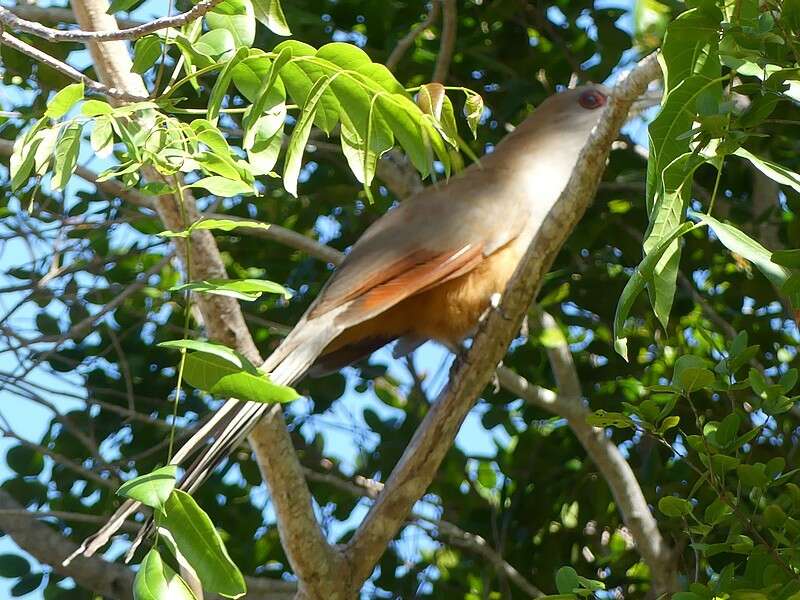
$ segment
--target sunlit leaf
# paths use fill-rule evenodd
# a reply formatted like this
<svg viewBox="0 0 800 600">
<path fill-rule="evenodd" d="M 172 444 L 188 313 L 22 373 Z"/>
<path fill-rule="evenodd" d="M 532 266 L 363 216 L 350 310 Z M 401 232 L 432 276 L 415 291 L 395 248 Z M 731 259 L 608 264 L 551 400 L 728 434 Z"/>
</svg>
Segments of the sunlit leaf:
<svg viewBox="0 0 800 600">
<path fill-rule="evenodd" d="M 240 180 L 233 180 L 218 176 L 211 176 L 200 179 L 187 187 L 201 187 L 213 194 L 222 197 L 230 197 L 242 194 L 253 194 L 257 192 L 252 185 Z"/>
<path fill-rule="evenodd" d="M 291 33 L 279 0 L 253 0 L 253 7 L 255 16 L 258 20 L 275 34 L 288 37 Z"/>
<path fill-rule="evenodd" d="M 774 162 L 764 159 L 753 154 L 740 146 L 733 154 L 749 161 L 755 167 L 764 174 L 778 183 L 792 187 L 795 191 L 800 192 L 800 175 Z"/>
<path fill-rule="evenodd" d="M 51 186 L 53 190 L 59 190 L 64 189 L 71 177 L 76 166 L 79 153 L 82 127 L 81 123 L 73 122 L 65 127 L 56 145 L 52 181 Z"/>
<path fill-rule="evenodd" d="M 278 294 L 288 299 L 293 294 L 279 284 L 267 280 L 249 279 L 216 279 L 188 283 L 171 288 L 172 291 L 182 291 L 187 290 L 202 293 L 208 293 L 232 297 L 239 299 L 250 301 L 258 299 L 263 293 Z"/>
<path fill-rule="evenodd" d="M 240 48 L 226 64 L 218 76 L 209 98 L 208 104 L 207 119 L 212 125 L 216 124 L 224 97 L 233 76 L 233 68 L 249 54 L 247 48 Z"/>
<path fill-rule="evenodd" d="M 57 92 L 48 104 L 45 116 L 52 119 L 57 119 L 62 117 L 79 101 L 84 98 L 84 86 L 83 81 L 66 86 Z"/>
<path fill-rule="evenodd" d="M 184 370 L 184 377 L 189 384 L 216 396 L 265 403 L 285 403 L 296 399 L 299 395 L 292 388 L 273 383 L 266 374 L 249 364 L 238 367 L 224 358 L 203 352 L 194 352 L 187 355 Z"/>
<path fill-rule="evenodd" d="M 175 487 L 177 471 L 177 465 L 167 465 L 151 472 L 137 477 L 122 484 L 117 491 L 119 495 L 136 500 L 149 507 L 157 509 L 163 513 L 166 502 Z"/>
<path fill-rule="evenodd" d="M 251 0 L 223 0 L 204 16 L 211 31 L 222 29 L 229 31 L 232 35 L 237 48 L 243 47 L 248 48 L 253 44 L 255 33 L 255 17 Z"/>
<path fill-rule="evenodd" d="M 649 253 L 636 268 L 633 274 L 625 286 L 618 302 L 614 320 L 614 343 L 615 349 L 621 356 L 627 360 L 627 339 L 621 335 L 626 320 L 635 300 L 652 278 L 655 267 L 662 256 L 672 243 L 684 235 L 694 227 L 689 223 L 683 223 L 664 238 L 662 242 Z"/>
<path fill-rule="evenodd" d="M 187 237 L 191 231 L 198 230 L 208 230 L 231 231 L 238 228 L 244 228 L 267 229 L 271 226 L 267 223 L 252 220 L 240 219 L 213 219 L 207 218 L 194 223 L 186 230 L 178 232 L 165 231 L 158 234 L 165 237 Z"/>
<path fill-rule="evenodd" d="M 775 285 L 780 288 L 789 277 L 789 273 L 782 267 L 771 261 L 772 253 L 739 229 L 731 224 L 723 223 L 708 215 L 693 212 L 689 215 L 711 228 L 722 243 L 731 251 L 751 262 Z"/>
<path fill-rule="evenodd" d="M 144 73 L 155 66 L 162 54 L 162 46 L 160 38 L 155 35 L 149 35 L 138 39 L 134 46 L 134 57 L 132 71 L 136 73 Z"/>
<path fill-rule="evenodd" d="M 151 549 L 144 558 L 135 577 L 133 587 L 133 594 L 134 600 L 196 600 L 186 584 L 173 570 L 169 565 L 164 562 L 156 549 Z"/>
<path fill-rule="evenodd" d="M 320 79 L 314 85 L 303 108 L 302 115 L 296 124 L 291 138 L 288 145 L 284 164 L 283 183 L 286 191 L 297 197 L 297 182 L 301 166 L 302 158 L 319 103 L 330 82 L 330 79 Z"/>
<path fill-rule="evenodd" d="M 231 559 L 219 535 L 209 517 L 188 494 L 175 489 L 166 504 L 166 515 L 160 522 L 171 534 L 178 548 L 195 570 L 205 591 L 231 598 L 237 598 L 247 593 L 243 576 Z"/>
</svg>

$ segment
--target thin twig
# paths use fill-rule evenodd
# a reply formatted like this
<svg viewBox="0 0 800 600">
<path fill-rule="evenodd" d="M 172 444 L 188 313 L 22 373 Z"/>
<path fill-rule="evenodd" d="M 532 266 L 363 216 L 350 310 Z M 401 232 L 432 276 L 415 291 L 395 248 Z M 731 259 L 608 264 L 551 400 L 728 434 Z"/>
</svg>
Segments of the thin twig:
<svg viewBox="0 0 800 600">
<path fill-rule="evenodd" d="M 172 27 L 176 28 L 201 17 L 223 1 L 221 0 L 201 0 L 188 11 L 177 15 L 164 17 L 133 27 L 125 29 L 106 31 L 84 31 L 79 29 L 63 30 L 48 27 L 36 22 L 24 19 L 16 15 L 8 8 L 0 7 L 0 22 L 8 29 L 15 31 L 28 33 L 51 42 L 98 42 L 118 40 L 130 40 L 137 39 L 154 32 Z"/>
<path fill-rule="evenodd" d="M 128 93 L 117 88 L 106 86 L 88 77 L 68 64 L 55 59 L 46 53 L 32 46 L 4 31 L 0 31 L 0 44 L 5 45 L 36 60 L 73 80 L 83 82 L 87 89 L 121 101 L 134 102 L 147 100 L 147 96 L 141 96 Z"/>
<path fill-rule="evenodd" d="M 439 1 L 443 2 L 443 18 L 440 48 L 432 79 L 433 82 L 444 83 L 447 78 L 454 52 L 457 35 L 457 4 L 456 0 L 434 0 L 434 2 Z"/>
<path fill-rule="evenodd" d="M 425 30 L 429 28 L 438 17 L 440 10 L 440 4 L 441 0 L 431 0 L 430 10 L 424 20 L 418 24 L 399 41 L 386 60 L 385 65 L 390 71 L 394 71 L 403 57 L 417 39 Z"/>
</svg>

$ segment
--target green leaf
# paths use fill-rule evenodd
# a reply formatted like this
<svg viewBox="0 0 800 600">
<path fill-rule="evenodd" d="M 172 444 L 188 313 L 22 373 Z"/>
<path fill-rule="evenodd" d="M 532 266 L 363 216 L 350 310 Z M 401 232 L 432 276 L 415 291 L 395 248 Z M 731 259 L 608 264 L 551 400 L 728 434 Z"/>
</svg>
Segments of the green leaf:
<svg viewBox="0 0 800 600">
<path fill-rule="evenodd" d="M 187 186 L 193 188 L 204 188 L 212 194 L 222 197 L 230 197 L 238 195 L 244 195 L 255 194 L 256 190 L 252 185 L 240 180 L 233 180 L 218 176 L 210 176 L 201 179 Z"/>
<path fill-rule="evenodd" d="M 781 250 L 773 252 L 771 258 L 772 262 L 785 267 L 791 268 L 800 269 L 800 249 L 792 249 L 790 250 Z"/>
<path fill-rule="evenodd" d="M 659 510 L 665 515 L 669 517 L 684 517 L 692 512 L 692 504 L 687 500 L 673 496 L 665 496 L 660 499 L 658 503 Z"/>
<path fill-rule="evenodd" d="M 714 435 L 715 441 L 721 448 L 725 448 L 732 444 L 736 438 L 741 421 L 738 415 L 733 413 L 726 416 L 719 425 Z"/>
<path fill-rule="evenodd" d="M 290 48 L 292 55 L 292 59 L 286 63 L 279 73 L 289 95 L 297 105 L 302 106 L 306 105 L 316 83 L 320 80 L 328 78 L 341 70 L 331 63 L 315 58 L 317 53 L 316 49 L 309 45 L 295 40 L 288 40 L 278 44 L 272 52 L 280 53 L 285 48 Z M 330 134 L 338 122 L 342 109 L 332 90 L 326 89 L 317 102 L 318 106 L 314 118 L 314 123 L 320 127 L 326 133 Z"/>
<path fill-rule="evenodd" d="M 74 121 L 68 125 L 62 133 L 56 145 L 52 181 L 51 186 L 54 191 L 64 189 L 71 177 L 77 164 L 78 155 L 80 150 L 80 145 L 82 125 Z"/>
<path fill-rule="evenodd" d="M 224 0 L 205 15 L 206 23 L 211 31 L 221 29 L 229 31 L 232 35 L 237 48 L 252 46 L 255 36 L 255 17 L 251 0 Z"/>
<path fill-rule="evenodd" d="M 424 178 L 431 173 L 434 151 L 430 143 L 438 143 L 444 149 L 442 140 L 426 119 L 421 118 L 418 108 L 412 100 L 401 94 L 380 95 L 377 101 L 377 107 L 403 149 L 406 153 L 414 166 Z M 429 131 L 424 131 L 427 126 Z"/>
<path fill-rule="evenodd" d="M 722 78 L 710 78 L 704 75 L 694 75 L 682 81 L 666 96 L 661 110 L 648 128 L 650 144 L 650 157 L 648 163 L 647 186 L 647 210 L 652 211 L 654 201 L 661 174 L 675 159 L 690 151 L 690 139 L 678 139 L 681 135 L 692 130 L 697 115 L 696 104 L 699 97 L 705 93 L 719 92 Z"/>
<path fill-rule="evenodd" d="M 9 578 L 16 578 L 26 576 L 30 571 L 30 565 L 27 559 L 16 554 L 7 553 L 0 555 L 0 577 Z"/>
<path fill-rule="evenodd" d="M 191 127 L 200 142 L 206 145 L 212 151 L 220 155 L 229 156 L 231 153 L 230 147 L 222 134 L 217 127 L 205 119 L 197 119 L 191 122 Z"/>
<path fill-rule="evenodd" d="M 247 48 L 239 48 L 226 64 L 218 76 L 214 86 L 211 91 L 208 104 L 207 119 L 212 125 L 216 126 L 223 99 L 233 76 L 233 68 L 249 54 Z"/>
<path fill-rule="evenodd" d="M 567 566 L 563 566 L 556 572 L 556 588 L 560 594 L 567 594 L 571 593 L 580 586 L 578 575 L 574 568 Z"/>
<path fill-rule="evenodd" d="M 84 98 L 84 86 L 83 82 L 68 85 L 57 92 L 47 105 L 47 109 L 44 116 L 53 119 L 57 119 L 62 117 L 79 101 Z"/>
<path fill-rule="evenodd" d="M 618 302 L 614 320 L 614 343 L 615 349 L 621 356 L 627 360 L 627 339 L 621 336 L 624 324 L 637 297 L 644 289 L 646 285 L 652 278 L 655 267 L 661 257 L 673 242 L 694 228 L 691 223 L 683 223 L 663 239 L 663 241 L 648 254 L 636 268 L 633 274 L 625 286 Z"/>
<path fill-rule="evenodd" d="M 468 94 L 465 103 L 464 109 L 468 125 L 473 135 L 473 139 L 477 139 L 477 130 L 484 108 L 484 102 L 482 97 L 478 94 Z"/>
<path fill-rule="evenodd" d="M 291 48 L 283 48 L 274 61 L 270 62 L 262 87 L 259 89 L 258 96 L 243 124 L 245 133 L 243 140 L 243 148 L 247 150 L 251 148 L 254 142 L 257 130 L 255 126 L 267 110 L 270 110 L 279 105 L 284 105 L 285 99 L 285 90 L 282 86 L 276 88 L 275 83 L 281 70 L 291 57 Z M 279 113 L 281 126 L 285 117 L 285 105 L 283 111 Z M 272 137 L 279 127 L 276 127 L 274 132 L 266 137 Z"/>
<path fill-rule="evenodd" d="M 274 33 L 281 36 L 290 36 L 291 33 L 279 0 L 253 0 L 254 17 Z"/>
<path fill-rule="evenodd" d="M 701 7 L 688 10 L 682 13 L 668 25 L 662 47 L 663 57 L 661 63 L 664 71 L 665 87 L 667 93 L 676 87 L 685 79 L 693 74 L 701 71 L 715 48 L 722 18 L 719 10 L 706 4 Z"/>
<path fill-rule="evenodd" d="M 235 39 L 232 33 L 226 29 L 216 29 L 207 32 L 199 37 L 199 38 L 194 44 L 190 44 L 177 37 L 176 41 L 184 53 L 192 56 L 192 60 L 198 63 L 199 67 L 209 66 L 214 63 L 208 59 L 220 60 L 224 60 L 234 53 L 237 47 Z M 195 55 L 198 53 L 206 59 L 203 59 Z"/>
<path fill-rule="evenodd" d="M 755 167 L 764 174 L 780 184 L 792 187 L 795 191 L 800 192 L 800 175 L 778 164 L 759 157 L 754 155 L 745 149 L 741 147 L 732 153 L 749 161 Z"/>
<path fill-rule="evenodd" d="M 107 10 L 107 14 L 113 14 L 120 11 L 127 11 L 133 7 L 140 0 L 112 0 Z"/>
<path fill-rule="evenodd" d="M 270 173 L 273 169 L 278 159 L 282 145 L 283 135 L 282 129 L 269 138 L 261 134 L 262 126 L 266 129 L 271 127 L 269 123 L 265 121 L 263 124 L 256 124 L 256 130 L 255 139 L 252 147 L 247 150 L 248 160 L 255 174 L 262 175 Z"/>
<path fill-rule="evenodd" d="M 159 343 L 157 346 L 167 348 L 176 349 L 193 350 L 217 356 L 231 363 L 238 368 L 246 368 L 254 372 L 255 367 L 244 357 L 236 351 L 222 344 L 211 342 L 187 339 L 173 340 Z"/>
<path fill-rule="evenodd" d="M 288 299 L 292 296 L 291 292 L 279 284 L 267 280 L 249 279 L 215 279 L 188 283 L 171 288 L 171 291 L 181 291 L 188 290 L 201 293 L 208 293 L 232 297 L 243 300 L 250 301 L 256 300 L 264 293 L 279 294 Z"/>
<path fill-rule="evenodd" d="M 657 248 L 667 235 L 684 222 L 686 208 L 690 199 L 694 172 L 706 159 L 692 151 L 681 155 L 671 162 L 663 171 L 649 217 L 649 224 L 643 245 L 645 255 Z M 662 326 L 666 329 L 675 293 L 680 257 L 680 245 L 678 240 L 674 240 L 667 248 L 654 267 L 652 280 L 648 286 L 653 309 Z"/>
<path fill-rule="evenodd" d="M 149 35 L 138 39 L 134 46 L 134 54 L 133 65 L 131 70 L 136 73 L 142 74 L 154 67 L 162 55 L 162 44 L 160 38 L 156 35 Z"/>
<path fill-rule="evenodd" d="M 288 145 L 284 164 L 283 183 L 287 192 L 297 197 L 297 182 L 301 167 L 302 158 L 318 106 L 319 102 L 330 83 L 330 78 L 324 78 L 317 81 L 312 88 L 300 117 L 296 124 L 291 138 Z"/>
<path fill-rule="evenodd" d="M 179 550 L 186 558 L 198 575 L 204 590 L 231 598 L 237 598 L 247 593 L 243 576 L 231 559 L 219 535 L 209 517 L 196 503 L 191 496 L 179 490 L 174 490 L 166 504 L 166 515 L 159 523 L 170 532 Z"/>
<path fill-rule="evenodd" d="M 10 448 L 6 456 L 6 462 L 11 469 L 22 476 L 38 476 L 44 468 L 44 457 L 36 450 L 27 446 L 21 445 Z"/>
<path fill-rule="evenodd" d="M 84 102 L 81 107 L 81 113 L 86 116 L 94 117 L 102 115 L 111 115 L 113 112 L 113 108 L 107 102 L 94 99 L 89 99 Z"/>
<path fill-rule="evenodd" d="M 133 592 L 134 600 L 195 600 L 195 596 L 189 589 L 187 585 L 162 559 L 155 547 L 149 551 L 141 563 L 133 584 Z"/>
<path fill-rule="evenodd" d="M 36 591 L 41 585 L 44 578 L 44 572 L 39 572 L 37 573 L 30 573 L 22 577 L 10 590 L 12 597 L 21 597 Z"/>
<path fill-rule="evenodd" d="M 762 463 L 757 463 L 755 464 L 740 464 L 737 468 L 737 474 L 742 484 L 748 487 L 763 488 L 767 486 L 769 482 L 769 479 L 765 472 L 765 465 Z"/>
<path fill-rule="evenodd" d="M 97 156 L 103 158 L 110 156 L 113 150 L 114 139 L 112 122 L 109 117 L 99 116 L 94 122 L 94 126 L 90 135 L 91 147 Z"/>
<path fill-rule="evenodd" d="M 708 367 L 708 362 L 698 356 L 690 355 L 685 355 L 678 358 L 675 363 L 672 386 L 687 393 L 690 393 L 702 389 L 711 385 L 715 379 L 713 372 Z"/>
<path fill-rule="evenodd" d="M 244 227 L 249 228 L 262 229 L 267 230 L 271 224 L 263 223 L 258 221 L 241 219 L 203 219 L 192 224 L 188 229 L 179 232 L 165 231 L 158 234 L 164 237 L 188 237 L 191 232 L 195 230 L 210 230 L 231 231 L 235 229 Z"/>
<path fill-rule="evenodd" d="M 733 225 L 723 223 L 708 215 L 693 212 L 689 215 L 711 228 L 719 239 L 730 251 L 734 252 L 754 264 L 764 275 L 768 279 L 779 288 L 785 283 L 789 276 L 787 270 L 771 261 L 772 253 Z"/>
<path fill-rule="evenodd" d="M 198 152 L 193 157 L 203 172 L 219 175 L 228 180 L 235 181 L 242 181 L 242 176 L 237 165 L 231 160 L 230 155 L 211 152 Z"/>
<path fill-rule="evenodd" d="M 34 168 L 38 152 L 38 148 L 41 143 L 41 139 L 38 135 L 33 137 L 28 144 L 26 142 L 27 136 L 20 135 L 16 139 L 13 146 L 13 150 L 9 162 L 9 167 L 11 179 L 11 190 L 14 191 L 22 187 L 28 180 Z"/>
<path fill-rule="evenodd" d="M 263 403 L 285 403 L 295 399 L 299 396 L 292 388 L 272 383 L 266 374 L 249 364 L 238 367 L 227 360 L 204 352 L 195 352 L 187 356 L 184 371 L 185 380 L 191 385 L 219 397 L 229 397 Z"/>
<path fill-rule="evenodd" d="M 587 424 L 597 427 L 607 427 L 609 426 L 619 428 L 635 428 L 635 423 L 631 418 L 624 414 L 619 412 L 610 412 L 603 410 L 598 410 L 586 417 Z"/>
<path fill-rule="evenodd" d="M 137 477 L 123 483 L 117 491 L 118 495 L 136 500 L 147 506 L 156 509 L 164 513 L 167 500 L 175 487 L 177 472 L 177 465 L 167 465 L 151 472 Z"/>
<path fill-rule="evenodd" d="M 362 76 L 357 79 L 373 92 L 384 91 L 391 93 L 406 94 L 404 88 L 390 71 L 383 65 L 372 61 L 367 53 L 353 43 L 333 42 L 324 45 L 315 53 L 318 58 L 328 62 L 342 70 L 355 72 Z"/>
<path fill-rule="evenodd" d="M 497 474 L 489 461 L 481 461 L 478 466 L 477 473 L 477 482 L 483 487 L 489 489 L 494 489 L 497 483 Z"/>
</svg>

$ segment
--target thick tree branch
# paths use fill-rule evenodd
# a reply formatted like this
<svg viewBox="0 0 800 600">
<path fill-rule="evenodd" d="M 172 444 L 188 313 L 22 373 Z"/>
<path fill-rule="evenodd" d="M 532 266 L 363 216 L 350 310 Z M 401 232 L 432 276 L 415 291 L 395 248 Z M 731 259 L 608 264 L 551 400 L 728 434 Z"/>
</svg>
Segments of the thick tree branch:
<svg viewBox="0 0 800 600">
<path fill-rule="evenodd" d="M 38 522 L 33 515 L 27 517 L 17 512 L 24 510 L 6 491 L 0 490 L 0 528 L 10 535 L 19 546 L 43 563 L 50 565 L 58 573 L 72 578 L 82 587 L 107 597 L 123 600 L 132 600 L 133 573 L 123 566 L 111 563 L 99 558 L 79 558 L 66 568 L 60 562 L 75 549 L 75 545 L 43 523 Z"/>
<path fill-rule="evenodd" d="M 288 432 L 281 407 L 274 406 L 251 433 L 249 439 L 260 467 L 269 487 L 282 543 L 292 567 L 300 582 L 300 595 L 308 593 L 313 597 L 336 597 L 328 586 L 341 587 L 343 567 L 339 553 L 327 543 L 313 512 L 312 499 Z M 210 338 L 234 348 L 258 365 L 262 359 L 248 330 L 241 310 L 235 299 L 201 294 L 196 300 Z M 138 94 L 144 93 L 144 83 L 140 77 L 130 72 L 131 60 L 124 42 L 90 43 L 95 66 L 102 82 Z M 192 276 L 198 279 L 226 278 L 226 272 L 219 250 L 211 233 L 207 231 L 197 231 L 191 237 Z M 73 5 L 78 23 L 83 29 L 108 31 L 117 28 L 114 18 L 106 14 L 107 0 L 76 0 Z M 185 227 L 178 202 L 171 196 L 160 196 L 155 199 L 155 207 L 166 227 L 175 231 Z M 187 220 L 192 223 L 199 217 L 193 197 L 187 194 L 184 200 Z M 149 172 L 148 177 L 159 177 L 155 172 Z"/>
<path fill-rule="evenodd" d="M 124 29 L 110 29 L 101 31 L 63 30 L 47 27 L 39 22 L 27 20 L 7 8 L 0 7 L 0 23 L 7 29 L 19 32 L 25 32 L 52 42 L 97 42 L 119 40 L 133 40 L 154 32 L 172 27 L 176 28 L 203 16 L 223 0 L 201 0 L 188 11 L 172 16 L 167 16 L 136 26 Z"/>
<path fill-rule="evenodd" d="M 506 367 L 499 367 L 497 373 L 502 387 L 533 405 L 564 418 L 608 484 L 624 522 L 628 528 L 639 552 L 650 570 L 655 594 L 659 595 L 678 591 L 677 566 L 673 552 L 661 534 L 636 477 L 632 469 L 612 440 L 605 436 L 603 429 L 588 425 L 587 418 L 592 412 L 582 403 L 580 382 L 569 347 L 565 341 L 546 350 L 559 390 L 558 394 L 532 384 Z M 549 314 L 543 312 L 541 321 L 544 328 L 556 328 L 557 324 Z"/>
<path fill-rule="evenodd" d="M 661 72 L 654 54 L 643 60 L 628 76 L 617 84 L 602 118 L 583 150 L 568 184 L 541 224 L 505 293 L 500 306 L 490 312 L 482 324 L 468 353 L 458 358 L 451 369 L 448 386 L 440 395 L 416 432 L 375 503 L 347 546 L 346 553 L 353 567 L 354 587 L 368 577 L 388 544 L 405 520 L 413 505 L 428 487 L 467 413 L 491 377 L 514 335 L 518 332 L 524 314 L 556 254 L 591 202 L 603 171 L 611 146 L 627 116 L 630 106 Z"/>
</svg>

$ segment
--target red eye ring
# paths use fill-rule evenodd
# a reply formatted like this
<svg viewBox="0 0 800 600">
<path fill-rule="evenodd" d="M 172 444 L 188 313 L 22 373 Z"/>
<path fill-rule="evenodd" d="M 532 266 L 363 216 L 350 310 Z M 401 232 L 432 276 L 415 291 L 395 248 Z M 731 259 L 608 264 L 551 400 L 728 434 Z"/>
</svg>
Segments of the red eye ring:
<svg viewBox="0 0 800 600">
<path fill-rule="evenodd" d="M 580 95 L 579 100 L 579 104 L 584 108 L 590 110 L 600 108 L 606 104 L 607 98 L 604 94 L 596 90 L 587 90 Z"/>
</svg>

